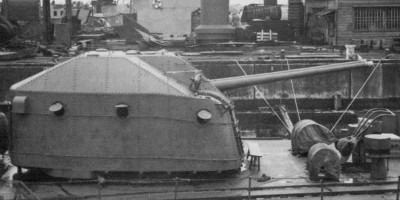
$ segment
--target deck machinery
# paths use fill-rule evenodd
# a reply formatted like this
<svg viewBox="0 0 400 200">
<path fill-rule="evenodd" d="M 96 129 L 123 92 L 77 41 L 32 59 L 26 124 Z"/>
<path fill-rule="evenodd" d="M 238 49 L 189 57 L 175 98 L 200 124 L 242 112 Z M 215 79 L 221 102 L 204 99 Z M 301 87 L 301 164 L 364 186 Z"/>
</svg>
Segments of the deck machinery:
<svg viewBox="0 0 400 200">
<path fill-rule="evenodd" d="M 243 151 L 238 126 L 232 103 L 221 91 L 251 85 L 311 75 L 371 66 L 370 62 L 360 61 L 270 73 L 210 80 L 206 78 L 190 64 L 182 58 L 171 53 L 157 53 L 149 55 L 133 51 L 123 52 L 98 50 L 73 58 L 15 84 L 10 89 L 13 93 L 10 141 L 10 155 L 13 164 L 20 167 L 42 169 L 52 176 L 72 178 L 90 178 L 97 172 L 125 171 L 146 172 L 178 172 L 223 171 L 236 170 L 241 167 Z"/>
</svg>

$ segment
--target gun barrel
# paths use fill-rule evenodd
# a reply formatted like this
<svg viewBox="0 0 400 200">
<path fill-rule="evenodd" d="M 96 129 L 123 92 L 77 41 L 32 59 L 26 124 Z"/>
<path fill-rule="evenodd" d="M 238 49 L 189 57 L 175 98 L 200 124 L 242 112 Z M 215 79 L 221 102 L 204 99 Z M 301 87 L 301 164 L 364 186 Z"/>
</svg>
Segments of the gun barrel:
<svg viewBox="0 0 400 200">
<path fill-rule="evenodd" d="M 373 66 L 373 61 L 360 60 L 362 61 L 357 61 L 342 63 L 326 65 L 319 66 L 292 70 L 282 71 L 267 73 L 258 74 L 241 76 L 231 77 L 211 80 L 216 87 L 221 90 L 227 90 L 232 89 L 254 85 L 265 83 L 297 78 L 328 73 L 348 70 L 360 68 Z"/>
</svg>

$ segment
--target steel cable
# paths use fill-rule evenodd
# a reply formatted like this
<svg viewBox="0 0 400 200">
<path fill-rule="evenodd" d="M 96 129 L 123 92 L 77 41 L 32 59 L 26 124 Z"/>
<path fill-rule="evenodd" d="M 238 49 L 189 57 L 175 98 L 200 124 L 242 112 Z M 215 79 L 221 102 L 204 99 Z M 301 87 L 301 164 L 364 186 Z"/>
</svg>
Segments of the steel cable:
<svg viewBox="0 0 400 200">
<path fill-rule="evenodd" d="M 278 114 L 273 108 L 272 106 L 267 100 L 261 91 L 255 86 L 253 86 L 256 91 L 262 98 L 268 106 L 277 117 L 286 129 L 290 132 L 291 132 L 291 131 L 284 121 L 282 120 Z M 240 64 L 236 59 L 235 61 L 236 63 L 243 73 L 247 76 L 247 74 L 244 70 Z"/>
<path fill-rule="evenodd" d="M 338 124 L 343 117 L 345 113 L 349 110 L 350 107 L 354 102 L 357 98 L 358 96 L 361 92 L 372 76 L 376 70 L 380 65 L 380 64 L 382 61 L 386 56 L 382 58 L 381 58 L 374 68 L 358 91 L 355 96 L 346 108 L 339 118 L 333 126 L 330 131 L 332 132 Z"/>
<path fill-rule="evenodd" d="M 297 100 L 294 87 L 293 79 L 290 79 L 292 88 L 293 95 L 296 108 L 298 119 L 298 121 L 301 121 L 301 119 L 298 106 Z M 286 62 L 287 62 L 288 70 L 290 70 L 290 67 L 289 62 L 287 58 L 285 58 Z"/>
</svg>

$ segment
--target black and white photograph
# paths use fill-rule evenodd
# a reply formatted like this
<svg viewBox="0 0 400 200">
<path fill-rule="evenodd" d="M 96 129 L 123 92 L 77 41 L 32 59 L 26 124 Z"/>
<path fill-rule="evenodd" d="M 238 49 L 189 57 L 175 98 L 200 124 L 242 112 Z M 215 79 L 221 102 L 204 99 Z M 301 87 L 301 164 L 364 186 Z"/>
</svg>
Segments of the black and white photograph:
<svg viewBox="0 0 400 200">
<path fill-rule="evenodd" d="M 400 0 L 0 0 L 0 200 L 252 200 L 400 200 Z"/>
</svg>

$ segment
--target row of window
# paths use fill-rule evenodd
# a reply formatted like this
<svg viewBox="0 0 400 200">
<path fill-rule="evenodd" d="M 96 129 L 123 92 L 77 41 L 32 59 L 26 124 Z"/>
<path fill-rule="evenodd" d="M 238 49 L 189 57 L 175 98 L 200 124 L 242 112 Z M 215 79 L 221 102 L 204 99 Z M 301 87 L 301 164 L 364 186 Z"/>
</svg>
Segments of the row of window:
<svg viewBox="0 0 400 200">
<path fill-rule="evenodd" d="M 396 31 L 400 30 L 400 7 L 354 7 L 354 31 L 362 32 L 385 31 Z"/>
</svg>

